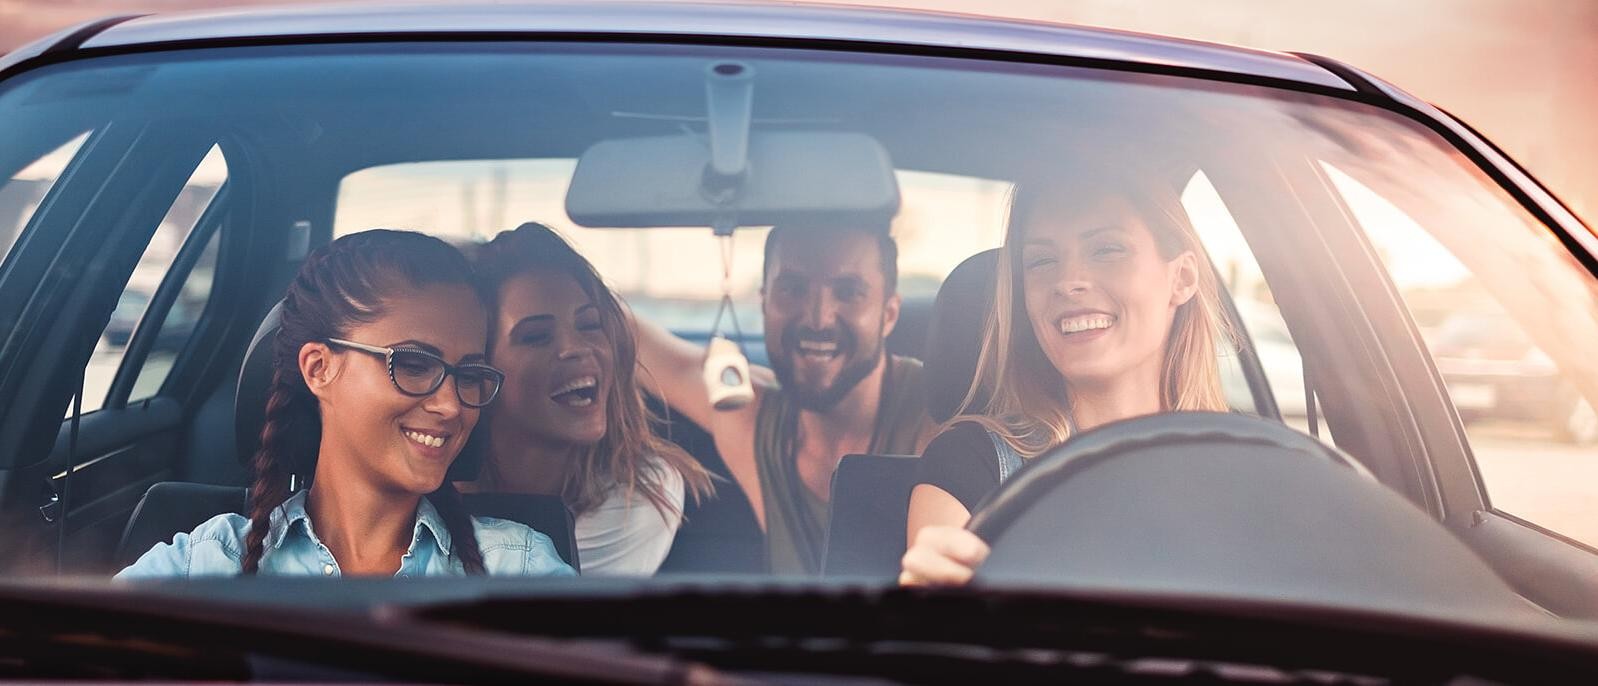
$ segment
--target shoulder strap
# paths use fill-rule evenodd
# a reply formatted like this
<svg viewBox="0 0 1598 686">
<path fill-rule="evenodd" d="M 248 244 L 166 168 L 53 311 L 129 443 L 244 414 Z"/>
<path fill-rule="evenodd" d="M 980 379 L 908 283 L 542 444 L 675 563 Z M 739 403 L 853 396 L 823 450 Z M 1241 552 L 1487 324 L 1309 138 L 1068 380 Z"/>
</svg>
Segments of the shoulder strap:
<svg viewBox="0 0 1598 686">
<path fill-rule="evenodd" d="M 998 465 L 999 483 L 1002 484 L 1025 464 L 1021 455 L 1005 440 L 998 434 L 992 431 L 986 431 L 995 449 Z"/>
</svg>

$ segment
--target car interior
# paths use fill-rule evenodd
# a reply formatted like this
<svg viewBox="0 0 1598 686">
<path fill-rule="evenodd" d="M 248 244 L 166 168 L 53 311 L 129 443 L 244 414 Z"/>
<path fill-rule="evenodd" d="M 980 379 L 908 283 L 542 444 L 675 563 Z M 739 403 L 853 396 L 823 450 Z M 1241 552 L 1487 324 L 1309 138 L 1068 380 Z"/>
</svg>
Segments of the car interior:
<svg viewBox="0 0 1598 686">
<path fill-rule="evenodd" d="M 1160 150 L 1159 171 L 1178 187 L 1202 173 L 1222 195 L 1247 194 L 1250 201 L 1228 205 L 1303 359 L 1310 440 L 1334 445 L 1418 511 L 1465 531 L 1472 513 L 1444 506 L 1456 497 L 1438 465 L 1469 462 L 1451 409 L 1409 318 L 1375 259 L 1339 260 L 1336 255 L 1371 255 L 1337 198 L 1287 190 L 1327 187 L 1325 175 L 1287 150 L 1239 152 L 1191 133 L 1227 125 L 1162 103 L 1188 86 L 1151 74 L 1106 76 L 1086 67 L 1018 65 L 997 79 L 994 66 L 944 58 L 872 55 L 859 68 L 892 72 L 838 78 L 839 55 L 705 46 L 564 46 L 529 55 L 525 46 L 480 43 L 465 49 L 440 45 L 255 47 L 118 57 L 95 69 L 58 64 L 24 105 L 0 105 L 0 115 L 32 138 L 0 145 L 0 178 L 89 133 L 0 270 L 0 293 L 29 293 L 0 348 L 0 359 L 25 361 L 0 371 L 0 488 L 0 527 L 23 534 L 0 558 L 6 574 L 110 574 L 152 544 L 246 503 L 244 464 L 259 426 L 267 375 L 263 342 L 273 334 L 273 307 L 309 248 L 333 240 L 341 187 L 355 172 L 380 166 L 478 160 L 576 160 L 602 142 L 672 136 L 686 128 L 681 114 L 703 108 L 705 64 L 734 58 L 753 63 L 760 78 L 777 84 L 755 100 L 754 126 L 862 134 L 886 150 L 892 169 L 1021 182 L 1033 142 L 1013 131 L 1048 132 L 1053 149 L 1075 151 L 1084 160 L 1124 153 L 1125 140 L 1103 132 L 1135 133 L 1140 150 Z M 970 385 L 998 255 L 992 245 L 968 253 L 906 299 L 888 351 L 923 358 L 931 386 L 928 402 L 935 420 L 951 417 Z M 891 579 L 901 555 L 914 456 L 845 455 L 835 477 L 825 575 Z M 215 148 L 226 159 L 226 178 L 179 249 L 129 341 L 101 408 L 83 413 L 85 366 L 152 236 L 196 168 Z M 724 478 L 716 498 L 691 505 L 662 573 L 758 573 L 764 570 L 760 529 L 704 430 L 655 403 L 660 432 Z M 192 271 L 203 260 L 215 260 L 207 299 L 156 393 L 135 393 L 142 367 Z M 1571 576 L 1593 564 L 1556 553 L 1541 564 L 1500 570 L 1517 590 L 1561 612 L 1598 611 Z M 570 515 L 556 499 L 533 496 L 468 496 L 474 513 L 510 518 L 550 534 L 565 559 L 578 567 Z M 1249 402 L 1233 411 L 1283 421 L 1233 296 L 1223 291 L 1223 306 L 1240 344 L 1224 354 L 1239 367 Z M 1045 77 L 1063 84 L 1015 107 L 1013 88 Z M 1227 92 L 1274 98 L 1268 88 L 1226 83 Z M 470 475 L 477 465 L 470 445 L 451 474 Z M 511 80 L 462 79 L 462 65 L 485 74 L 514 74 Z M 1500 550 L 1530 550 L 1514 533 L 1503 533 Z M 552 217 L 502 217 L 498 230 Z M 754 358 L 763 344 L 745 328 L 744 346 Z M 1124 94 L 1103 87 L 1118 77 L 1135 84 Z M 661 222 L 661 232 L 711 232 Z M 969 97 L 945 97 L 955 84 Z M 1070 111 L 1070 127 L 1052 120 Z M 42 319 L 56 326 L 18 327 Z"/>
</svg>

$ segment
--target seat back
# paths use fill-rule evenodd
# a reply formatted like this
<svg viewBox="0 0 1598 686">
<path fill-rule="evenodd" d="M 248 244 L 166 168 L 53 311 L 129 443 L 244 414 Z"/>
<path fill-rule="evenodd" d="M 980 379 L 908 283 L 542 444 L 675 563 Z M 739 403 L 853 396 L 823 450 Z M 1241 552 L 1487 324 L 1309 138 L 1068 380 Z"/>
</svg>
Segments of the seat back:
<svg viewBox="0 0 1598 686">
<path fill-rule="evenodd" d="M 833 476 L 827 543 L 821 572 L 828 576 L 856 576 L 893 577 L 898 573 L 905 546 L 908 502 L 917 477 L 918 457 L 879 455 L 848 455 L 843 458 Z"/>
<path fill-rule="evenodd" d="M 656 575 L 689 574 L 724 574 L 757 575 L 767 572 L 765 537 L 747 497 L 737 486 L 731 471 L 720 455 L 710 434 L 684 416 L 671 410 L 654 395 L 646 397 L 650 413 L 662 421 L 655 424 L 656 431 L 681 448 L 696 460 L 716 479 L 717 489 L 712 497 L 699 499 L 689 498 L 684 507 L 684 517 L 667 556 L 657 571 Z"/>
<path fill-rule="evenodd" d="M 828 539 L 823 565 L 824 575 L 894 576 L 898 572 L 905 543 L 909 497 L 917 478 L 918 463 L 914 458 L 882 455 L 851 455 L 843 458 L 834 474 Z M 950 272 L 939 289 L 927 315 L 924 358 L 928 415 L 936 422 L 946 422 L 959 409 L 974 378 L 987 314 L 991 310 L 1000 251 L 991 249 L 970 256 Z"/>
<path fill-rule="evenodd" d="M 149 488 L 136 506 L 124 530 L 115 555 L 117 569 L 125 568 L 158 543 L 171 541 L 176 533 L 190 531 L 219 514 L 230 513 L 246 514 L 248 510 L 247 488 L 182 482 L 159 482 Z"/>
<path fill-rule="evenodd" d="M 151 486 L 134 510 L 118 546 L 115 559 L 119 569 L 130 565 L 158 543 L 170 542 L 177 533 L 190 531 L 216 515 L 230 513 L 245 515 L 248 511 L 247 488 L 180 482 L 161 482 Z M 475 516 L 493 517 L 522 523 L 549 536 L 561 557 L 576 570 L 579 566 L 573 518 L 557 495 L 491 494 L 468 494 L 463 496 L 467 509 Z"/>
<path fill-rule="evenodd" d="M 997 275 L 998 249 L 991 249 L 971 255 L 953 270 L 940 287 L 934 303 L 926 336 L 925 371 L 928 415 L 935 421 L 942 423 L 953 417 L 961 405 L 976 375 L 980 350 L 988 313 L 992 307 Z M 985 394 L 979 393 L 976 400 L 980 403 L 985 401 Z"/>
<path fill-rule="evenodd" d="M 896 355 L 922 358 L 928 345 L 927 339 L 934 306 L 934 299 L 930 297 L 920 297 L 902 296 L 897 323 L 887 337 L 886 346 L 889 353 Z"/>
</svg>

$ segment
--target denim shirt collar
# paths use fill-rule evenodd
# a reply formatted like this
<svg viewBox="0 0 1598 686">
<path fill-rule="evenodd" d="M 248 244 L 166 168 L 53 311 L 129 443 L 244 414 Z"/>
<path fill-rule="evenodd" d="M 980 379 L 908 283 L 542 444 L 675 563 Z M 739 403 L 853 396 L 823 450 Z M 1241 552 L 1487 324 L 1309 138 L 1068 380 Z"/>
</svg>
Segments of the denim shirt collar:
<svg viewBox="0 0 1598 686">
<path fill-rule="evenodd" d="M 286 537 L 292 533 L 304 535 L 319 543 L 314 533 L 306 506 L 308 490 L 299 490 L 271 513 L 269 530 L 265 543 L 269 551 L 281 548 Z M 445 556 L 449 556 L 451 549 L 451 535 L 440 514 L 428 498 L 424 496 L 419 500 L 412 540 L 412 550 L 422 540 L 424 530 Z"/>
</svg>

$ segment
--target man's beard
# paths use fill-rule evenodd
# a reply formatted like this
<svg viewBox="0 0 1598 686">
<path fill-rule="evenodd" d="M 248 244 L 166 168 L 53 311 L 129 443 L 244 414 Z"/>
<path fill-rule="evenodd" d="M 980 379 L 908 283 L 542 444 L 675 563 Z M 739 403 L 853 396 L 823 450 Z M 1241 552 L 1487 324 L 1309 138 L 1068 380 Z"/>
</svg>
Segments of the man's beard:
<svg viewBox="0 0 1598 686">
<path fill-rule="evenodd" d="M 773 371 L 782 387 L 803 411 L 826 412 L 833 408 L 875 369 L 883 354 L 884 340 L 880 329 L 871 342 L 872 347 L 866 355 L 850 355 L 857 349 L 859 342 L 847 327 L 837 327 L 829 331 L 802 330 L 799 325 L 791 324 L 784 330 L 781 340 L 781 348 L 771 360 Z M 794 373 L 793 356 L 798 352 L 801 333 L 808 339 L 832 340 L 838 343 L 838 355 L 848 360 L 831 384 L 821 388 L 798 383 Z"/>
</svg>

